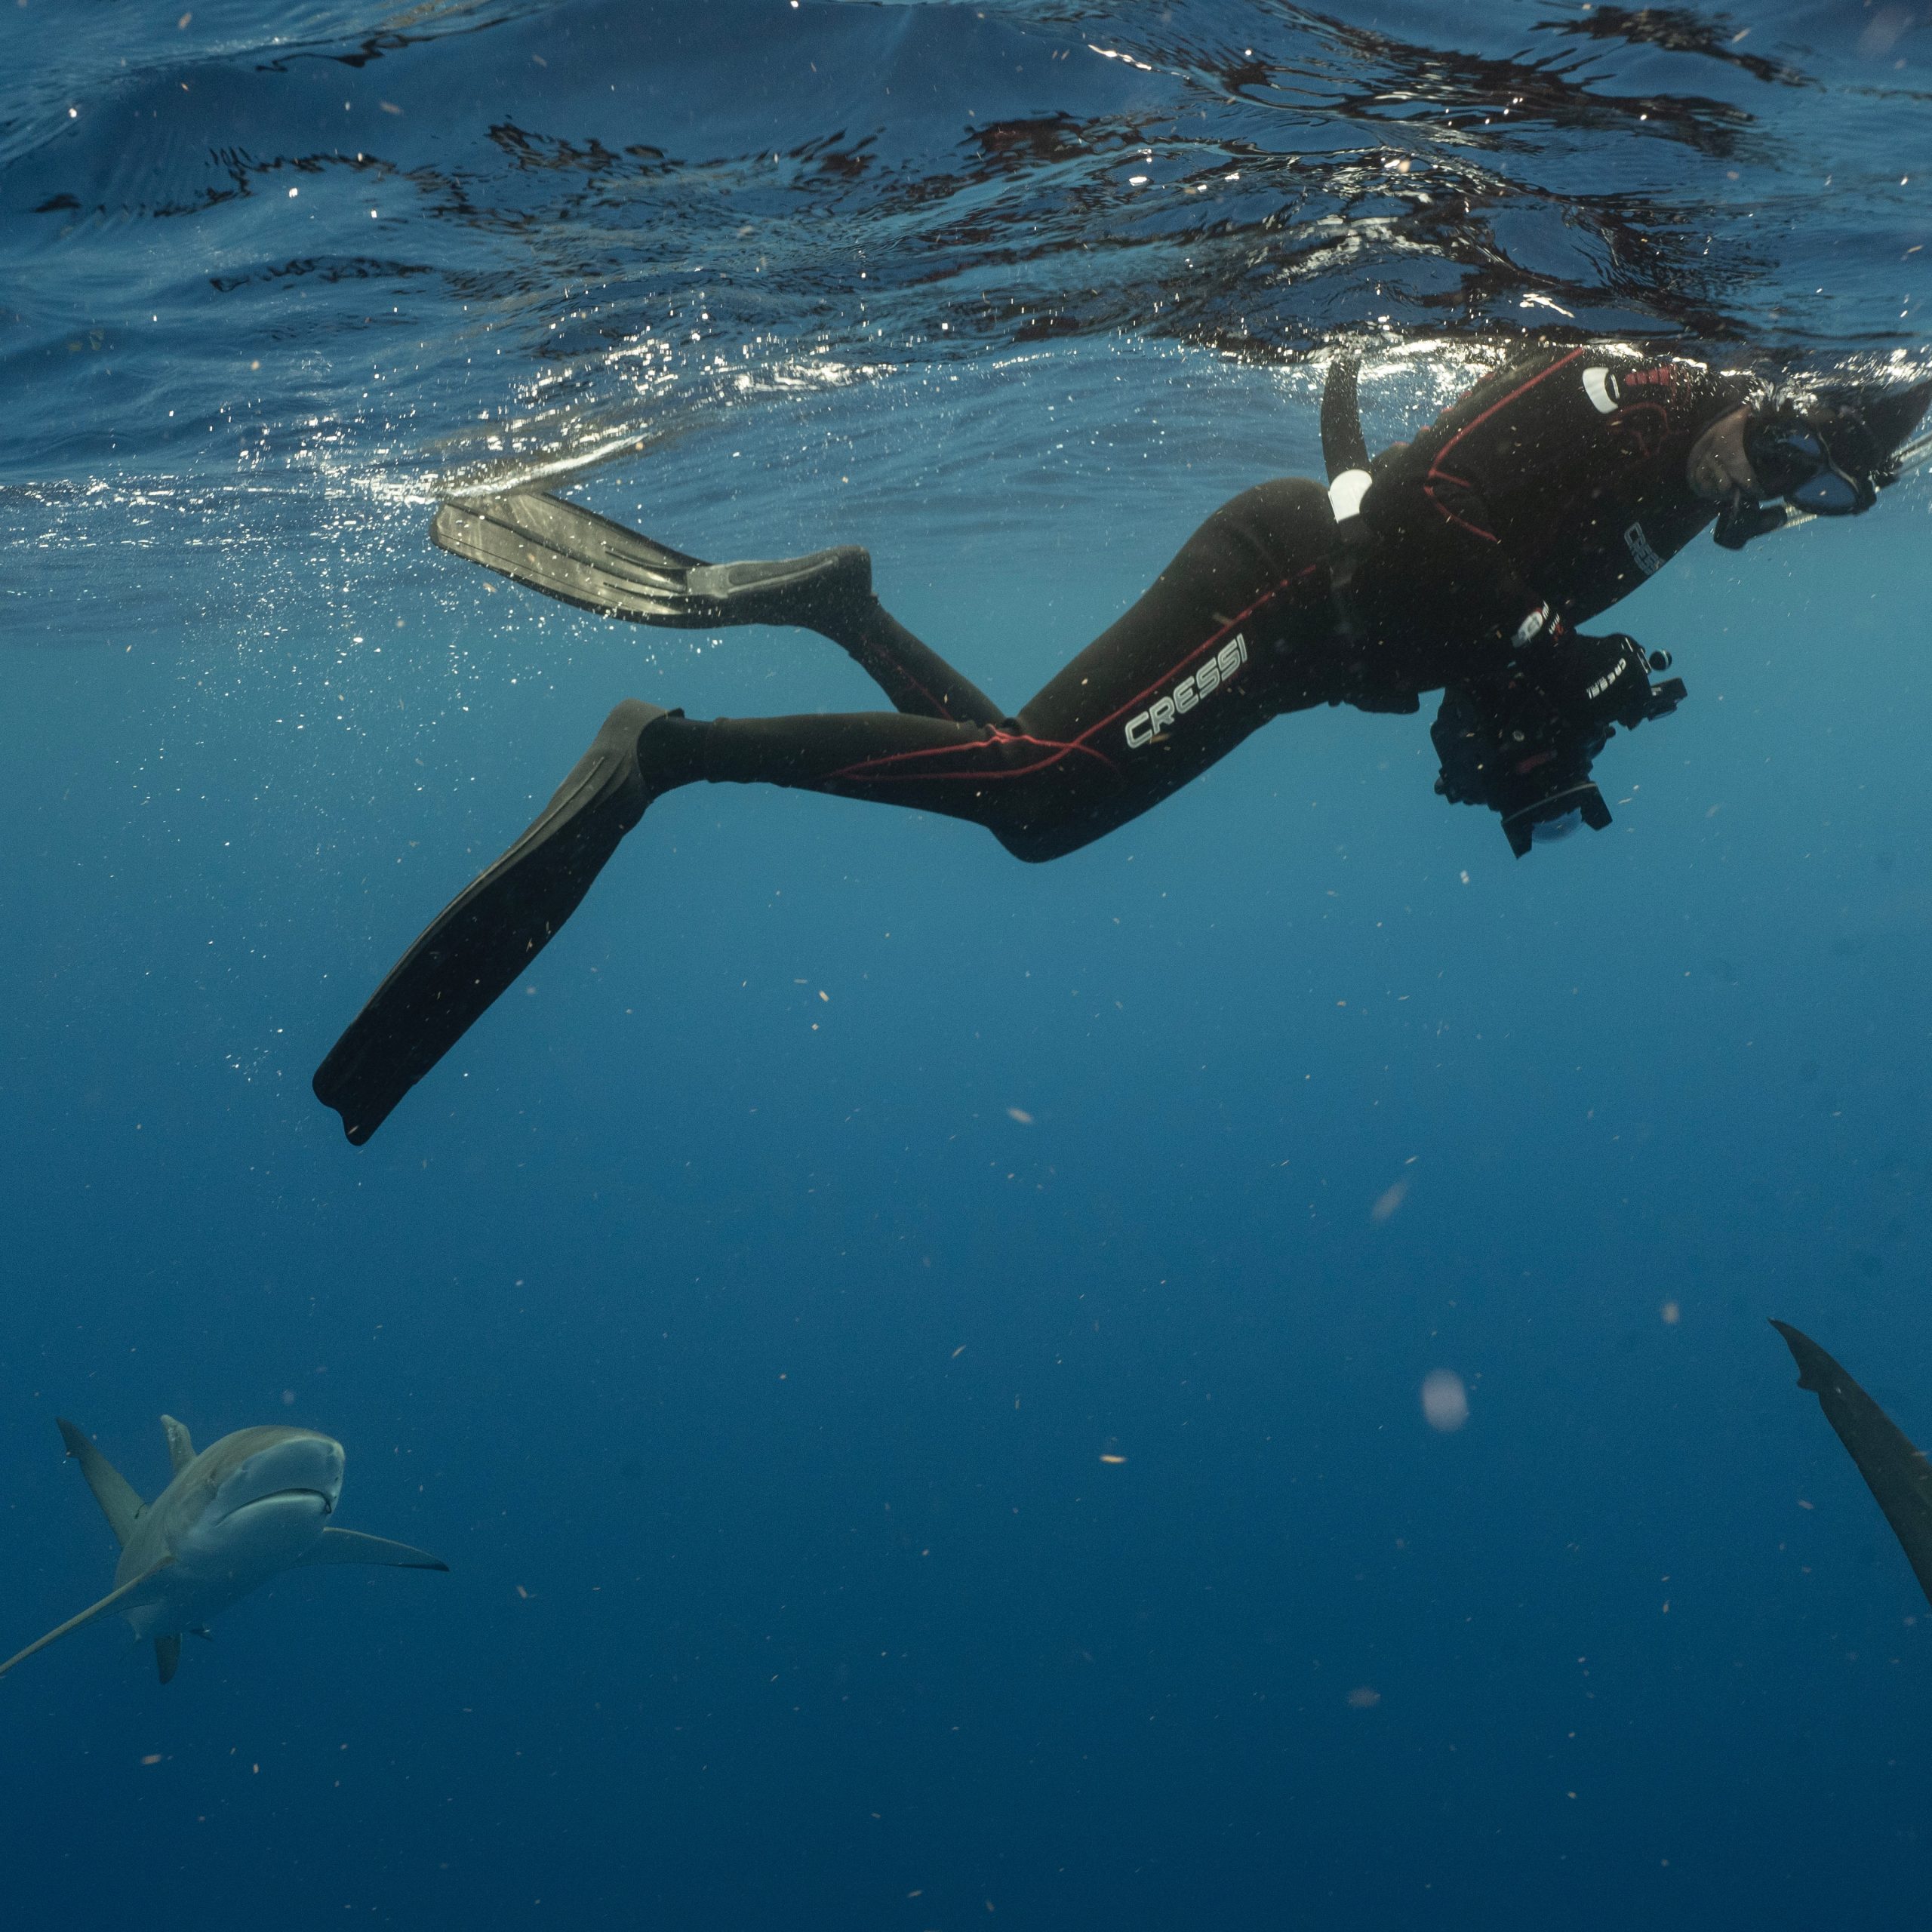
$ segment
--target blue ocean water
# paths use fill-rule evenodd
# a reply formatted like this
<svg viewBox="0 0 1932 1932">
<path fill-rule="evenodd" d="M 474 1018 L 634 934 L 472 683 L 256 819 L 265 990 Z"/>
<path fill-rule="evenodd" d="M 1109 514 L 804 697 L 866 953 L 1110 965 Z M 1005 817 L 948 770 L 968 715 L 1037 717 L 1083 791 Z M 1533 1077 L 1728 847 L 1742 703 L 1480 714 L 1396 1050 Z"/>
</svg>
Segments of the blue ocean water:
<svg viewBox="0 0 1932 1932">
<path fill-rule="evenodd" d="M 360 1152 L 308 1091 L 315 1062 L 429 913 L 526 822 L 620 696 L 740 715 L 875 703 L 837 650 L 798 631 L 646 632 L 546 601 L 430 548 L 430 511 L 448 488 L 539 479 L 672 544 L 721 558 L 866 543 L 891 608 L 1011 704 L 1125 608 L 1214 506 L 1263 476 L 1321 473 L 1315 414 L 1326 347 L 1358 347 L 1371 444 L 1403 435 L 1530 331 L 1640 334 L 1781 365 L 1924 360 L 1930 38 L 1923 8 L 1773 0 L 1752 7 L 1005 4 L 0 4 L 0 445 L 6 1266 L 0 1394 L 8 1651 L 106 1591 L 114 1549 L 53 1426 L 71 1415 L 148 1495 L 166 1479 L 162 1411 L 197 1432 L 291 1420 L 346 1444 L 345 1523 L 436 1550 L 451 1574 L 337 1569 L 285 1577 L 228 1614 L 165 1690 L 117 1623 L 75 1634 L 0 1684 L 9 1922 L 669 1927 L 1917 1925 L 1927 1873 L 1932 1626 L 1911 1571 L 1764 1317 L 1815 1334 L 1921 1442 L 1932 1434 L 1924 811 L 1927 488 L 1910 476 L 1866 519 L 1680 557 L 1617 620 L 1676 657 L 1690 700 L 1604 755 L 1614 826 L 1515 862 L 1487 816 L 1441 804 L 1424 721 L 1325 709 L 1282 720 L 1148 818 L 1054 866 L 1023 868 L 970 826 L 795 793 L 695 787 L 656 805 L 556 945 Z M 1467 1425 L 1429 1427 L 1418 1393 L 1435 1371 L 1460 1378 Z"/>
</svg>

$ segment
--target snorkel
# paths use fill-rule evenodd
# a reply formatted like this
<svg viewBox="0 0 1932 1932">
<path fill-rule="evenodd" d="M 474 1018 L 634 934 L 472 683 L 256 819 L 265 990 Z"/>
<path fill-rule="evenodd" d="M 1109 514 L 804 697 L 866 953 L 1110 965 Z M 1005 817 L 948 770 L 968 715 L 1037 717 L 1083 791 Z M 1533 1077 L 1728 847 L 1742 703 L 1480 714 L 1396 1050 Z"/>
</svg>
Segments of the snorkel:
<svg viewBox="0 0 1932 1932">
<path fill-rule="evenodd" d="M 1718 546 L 1736 552 L 1755 538 L 1784 528 L 1792 520 L 1783 503 L 1763 504 L 1746 497 L 1742 491 L 1733 494 L 1721 511 L 1712 535 Z"/>
</svg>

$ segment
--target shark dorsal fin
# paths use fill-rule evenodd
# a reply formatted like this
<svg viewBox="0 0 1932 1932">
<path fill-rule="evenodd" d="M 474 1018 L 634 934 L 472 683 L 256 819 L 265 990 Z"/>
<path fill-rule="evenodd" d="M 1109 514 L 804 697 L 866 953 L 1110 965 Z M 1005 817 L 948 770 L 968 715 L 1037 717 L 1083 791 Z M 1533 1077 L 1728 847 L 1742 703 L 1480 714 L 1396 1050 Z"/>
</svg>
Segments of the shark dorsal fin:
<svg viewBox="0 0 1932 1932">
<path fill-rule="evenodd" d="M 173 1472 L 178 1475 L 194 1458 L 195 1454 L 190 1432 L 186 1426 L 172 1417 L 164 1414 L 160 1420 L 170 1451 Z"/>
<path fill-rule="evenodd" d="M 134 1525 L 146 1505 L 94 1444 L 77 1428 L 66 1419 L 57 1419 L 68 1454 L 80 1463 L 85 1478 L 119 1543 L 125 1546 Z"/>
</svg>

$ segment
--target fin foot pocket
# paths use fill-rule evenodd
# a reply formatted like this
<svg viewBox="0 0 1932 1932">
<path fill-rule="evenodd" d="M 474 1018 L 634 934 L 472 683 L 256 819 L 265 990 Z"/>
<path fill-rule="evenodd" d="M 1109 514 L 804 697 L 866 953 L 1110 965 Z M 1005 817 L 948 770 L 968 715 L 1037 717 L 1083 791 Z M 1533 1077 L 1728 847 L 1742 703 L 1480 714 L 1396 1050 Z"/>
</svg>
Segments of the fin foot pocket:
<svg viewBox="0 0 1932 1932">
<path fill-rule="evenodd" d="M 544 808 L 516 841 L 441 912 L 392 970 L 321 1064 L 312 1083 L 318 1098 L 340 1113 L 351 1144 L 364 1145 L 401 1100 L 522 972 L 576 909 L 595 878 L 654 796 L 639 763 L 638 741 L 646 728 L 667 714 L 662 707 L 629 699 L 613 709 L 594 742 Z"/>
</svg>

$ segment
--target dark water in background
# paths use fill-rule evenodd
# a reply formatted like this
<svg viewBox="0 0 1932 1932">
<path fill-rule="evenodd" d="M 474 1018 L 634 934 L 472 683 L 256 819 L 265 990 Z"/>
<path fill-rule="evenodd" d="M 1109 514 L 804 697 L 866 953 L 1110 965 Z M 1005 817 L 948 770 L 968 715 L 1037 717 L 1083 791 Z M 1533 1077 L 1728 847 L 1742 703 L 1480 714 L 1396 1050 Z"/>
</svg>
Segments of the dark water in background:
<svg viewBox="0 0 1932 1932">
<path fill-rule="evenodd" d="M 1213 504 L 1263 475 L 1317 470 L 1311 349 L 1339 333 L 1367 343 L 1371 441 L 1401 434 L 1523 329 L 1645 331 L 1779 360 L 1923 355 L 1932 21 L 1903 5 L 1703 8 L 804 5 L 252 7 L 0 3 L 0 455 L 6 1271 L 0 1386 L 9 1649 L 106 1589 L 112 1549 L 51 1426 L 72 1414 L 146 1491 L 160 1485 L 164 1407 L 201 1435 L 278 1417 L 329 1429 L 349 1449 L 345 1522 L 436 1548 L 453 1573 L 300 1575 L 232 1611 L 165 1693 L 115 1633 L 76 1635 L 1 1685 L 0 1822 L 11 1922 L 789 1926 L 1572 1925 L 1922 1923 L 1932 1669 L 1924 1600 L 1763 1316 L 1810 1328 L 1923 1440 L 1932 1432 L 1924 753 L 1927 490 L 1912 478 L 1863 522 L 1679 559 L 1619 620 L 1679 656 L 1690 703 L 1605 758 L 1616 828 L 1515 864 L 1487 820 L 1440 804 L 1421 721 L 1328 712 L 1285 721 L 1158 814 L 1084 854 L 1031 870 L 958 825 L 777 793 L 685 792 L 663 802 L 539 968 L 361 1154 L 306 1092 L 318 1054 L 428 912 L 521 825 L 620 694 L 737 714 L 869 703 L 838 653 L 797 633 L 645 634 L 539 601 L 429 549 L 428 506 L 449 484 L 549 473 L 669 542 L 720 556 L 866 541 L 892 608 L 1010 703 L 1119 610 Z M 1417 1390 L 1442 1367 L 1469 1387 L 1467 1428 L 1432 1432 Z"/>
</svg>

